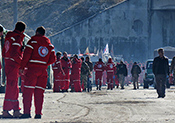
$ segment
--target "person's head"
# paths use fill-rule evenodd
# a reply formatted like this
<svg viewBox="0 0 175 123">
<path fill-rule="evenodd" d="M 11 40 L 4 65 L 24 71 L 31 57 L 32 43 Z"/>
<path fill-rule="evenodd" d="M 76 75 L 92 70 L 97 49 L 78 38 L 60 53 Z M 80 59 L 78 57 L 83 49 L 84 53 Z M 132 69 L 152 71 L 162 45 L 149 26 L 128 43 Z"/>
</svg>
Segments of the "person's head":
<svg viewBox="0 0 175 123">
<path fill-rule="evenodd" d="M 78 55 L 75 54 L 73 57 L 78 59 Z"/>
<path fill-rule="evenodd" d="M 84 57 L 81 57 L 81 60 L 84 61 Z"/>
<path fill-rule="evenodd" d="M 160 57 L 163 57 L 164 55 L 164 51 L 161 47 L 159 50 L 158 48 L 158 53 Z"/>
<path fill-rule="evenodd" d="M 134 65 L 137 65 L 137 62 L 134 62 Z"/>
<path fill-rule="evenodd" d="M 17 22 L 15 26 L 15 30 L 17 30 L 23 33 L 25 31 L 26 25 L 24 22 L 20 21 L 18 22 Z"/>
<path fill-rule="evenodd" d="M 61 58 L 62 53 L 58 51 L 56 54 L 57 58 Z"/>
<path fill-rule="evenodd" d="M 123 64 L 123 61 L 121 59 L 120 64 Z"/>
<path fill-rule="evenodd" d="M 38 34 L 45 35 L 45 31 L 46 31 L 44 27 L 42 25 L 40 28 L 39 26 L 36 30 L 36 34 Z"/>
<path fill-rule="evenodd" d="M 63 56 L 66 57 L 67 57 L 67 52 L 63 52 Z"/>
<path fill-rule="evenodd" d="M 102 62 L 102 60 L 103 59 L 99 58 L 99 62 Z"/>
<path fill-rule="evenodd" d="M 87 56 L 86 59 L 87 63 L 90 59 L 89 56 Z"/>
<path fill-rule="evenodd" d="M 112 62 L 112 58 L 110 58 L 109 57 L 108 62 Z"/>
<path fill-rule="evenodd" d="M 0 38 L 3 34 L 3 28 L 4 27 L 0 26 Z"/>
</svg>

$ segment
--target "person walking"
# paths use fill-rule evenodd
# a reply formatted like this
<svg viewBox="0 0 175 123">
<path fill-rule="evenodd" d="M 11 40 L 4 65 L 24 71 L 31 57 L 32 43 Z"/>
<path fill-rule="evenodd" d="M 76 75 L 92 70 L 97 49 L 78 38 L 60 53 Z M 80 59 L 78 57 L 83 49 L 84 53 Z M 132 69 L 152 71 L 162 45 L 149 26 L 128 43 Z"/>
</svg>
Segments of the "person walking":
<svg viewBox="0 0 175 123">
<path fill-rule="evenodd" d="M 81 57 L 82 62 L 81 67 L 81 85 L 83 89 L 84 92 L 86 92 L 87 86 L 87 76 L 90 76 L 90 70 L 88 64 L 84 61 L 84 57 Z"/>
<path fill-rule="evenodd" d="M 57 52 L 56 55 L 57 59 L 55 63 L 53 65 L 52 63 L 52 68 L 54 77 L 54 81 L 53 92 L 61 92 L 62 86 L 62 79 L 61 79 L 65 74 L 62 68 L 61 61 L 61 55 L 62 53 L 61 52 Z"/>
<path fill-rule="evenodd" d="M 101 90 L 102 82 L 101 83 L 102 79 L 103 73 L 105 69 L 105 65 L 100 57 L 99 60 L 94 66 L 95 75 L 95 79 L 96 87 L 97 87 L 96 90 Z"/>
<path fill-rule="evenodd" d="M 45 28 L 42 26 L 37 28 L 36 33 L 28 42 L 26 46 L 26 48 L 24 52 L 24 56 L 21 63 L 21 72 L 22 72 L 24 68 L 28 68 L 26 72 L 25 81 L 24 80 L 23 98 L 23 102 L 24 114 L 19 118 L 31 118 L 31 111 L 32 95 L 34 94 L 35 114 L 35 119 L 40 119 L 42 114 L 42 109 L 44 98 L 44 92 L 46 87 L 48 75 L 47 74 L 47 67 L 51 64 L 53 64 L 56 60 L 56 58 L 54 48 L 50 41 L 46 36 L 45 38 Z"/>
<path fill-rule="evenodd" d="M 13 31 L 8 32 L 5 38 L 5 41 L 2 53 L 3 58 L 4 56 L 5 62 L 5 72 L 7 79 L 5 96 L 4 100 L 3 109 L 3 115 L 1 115 L 5 118 L 19 117 L 22 114 L 18 111 L 20 110 L 19 103 L 18 99 L 19 93 L 18 81 L 20 64 L 22 59 L 22 47 L 23 43 L 22 43 L 25 36 L 23 33 L 24 33 L 26 26 L 27 25 L 23 22 L 17 22 L 15 26 L 15 30 Z M 11 110 L 13 110 L 13 116 L 8 112 Z"/>
<path fill-rule="evenodd" d="M 108 88 L 107 86 L 108 91 L 109 89 L 113 90 L 113 86 L 114 85 L 113 81 L 114 83 L 113 78 L 115 70 L 115 65 L 112 60 L 112 58 L 110 58 L 109 57 L 108 62 L 106 65 L 107 78 Z"/>
<path fill-rule="evenodd" d="M 62 87 L 63 92 L 68 92 L 70 80 L 70 72 L 71 66 L 72 68 L 71 62 L 68 57 L 67 54 L 67 52 L 63 52 L 63 57 L 61 58 L 62 68 L 65 74 L 65 75 L 66 76 L 62 77 L 63 81 L 62 84 L 63 82 L 63 89 Z"/>
<path fill-rule="evenodd" d="M 141 74 L 141 69 L 137 64 L 137 62 L 134 62 L 134 63 L 131 70 L 132 77 L 134 89 L 136 89 L 136 85 L 137 85 L 137 89 L 139 89 L 139 85 L 138 80 L 140 72 Z"/>
<path fill-rule="evenodd" d="M 72 85 L 71 85 L 73 90 L 76 92 L 81 92 L 80 78 L 81 70 L 81 59 L 78 59 L 78 56 L 76 55 L 73 56 L 72 66 L 71 77 Z"/>
<path fill-rule="evenodd" d="M 87 77 L 87 86 L 88 92 L 92 90 L 92 84 L 90 78 L 91 75 L 92 76 L 93 67 L 93 63 L 90 61 L 90 57 L 88 55 L 85 60 L 86 63 L 88 64 L 90 72 L 90 76 L 88 76 Z"/>
<path fill-rule="evenodd" d="M 117 72 L 119 76 L 119 82 L 122 90 L 123 88 L 124 90 L 124 83 L 125 85 L 124 81 L 125 83 L 125 78 L 128 74 L 127 68 L 125 64 L 124 65 L 123 61 L 120 61 L 120 63 L 117 68 Z"/>
<path fill-rule="evenodd" d="M 156 82 L 156 86 L 158 97 L 159 98 L 164 98 L 165 96 L 165 88 L 167 79 L 167 75 L 169 75 L 169 65 L 168 58 L 164 56 L 164 51 L 161 47 L 159 50 L 158 48 L 158 52 L 159 56 L 154 58 L 153 65 L 152 69 L 155 76 Z"/>
</svg>

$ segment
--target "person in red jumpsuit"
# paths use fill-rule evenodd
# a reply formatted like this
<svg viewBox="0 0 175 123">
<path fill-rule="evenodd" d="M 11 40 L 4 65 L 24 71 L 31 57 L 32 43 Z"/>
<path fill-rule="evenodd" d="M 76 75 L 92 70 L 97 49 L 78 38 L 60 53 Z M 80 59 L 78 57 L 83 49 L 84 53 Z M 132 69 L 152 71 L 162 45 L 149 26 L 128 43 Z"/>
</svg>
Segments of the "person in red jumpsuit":
<svg viewBox="0 0 175 123">
<path fill-rule="evenodd" d="M 67 56 L 67 52 L 64 52 L 63 55 L 62 59 L 61 57 L 62 68 L 65 74 L 65 76 L 63 78 L 63 85 L 64 83 L 62 90 L 63 88 L 63 92 L 68 92 L 70 80 L 70 74 L 69 74 L 71 66 L 71 62 Z"/>
<path fill-rule="evenodd" d="M 24 51 L 24 55 L 21 64 L 21 72 L 25 67 L 28 68 L 26 72 L 25 77 L 23 93 L 23 102 L 24 114 L 19 118 L 31 118 L 30 112 L 32 99 L 32 95 L 34 94 L 35 114 L 35 119 L 40 119 L 41 117 L 42 105 L 43 107 L 44 93 L 46 87 L 48 74 L 47 76 L 47 69 L 49 65 L 54 63 L 56 59 L 54 48 L 50 41 L 46 36 L 45 38 L 45 28 L 42 26 L 37 28 L 36 33 L 28 42 Z"/>
<path fill-rule="evenodd" d="M 94 66 L 95 76 L 95 80 L 97 88 L 98 91 L 98 89 L 101 90 L 101 88 L 102 82 L 101 82 L 104 70 L 105 70 L 105 64 L 103 63 L 101 58 L 99 58 L 99 60 Z"/>
<path fill-rule="evenodd" d="M 107 64 L 106 65 L 107 77 L 108 89 L 107 87 L 108 91 L 110 88 L 112 91 L 113 87 L 113 78 L 115 69 L 115 65 L 112 61 L 112 58 L 109 58 Z"/>
<path fill-rule="evenodd" d="M 54 83 L 53 92 L 61 92 L 62 86 L 62 79 L 61 79 L 65 74 L 62 68 L 61 61 L 61 55 L 62 53 L 61 52 L 57 52 L 56 55 L 57 59 L 55 63 L 53 64 L 52 65 L 53 72 L 54 78 Z"/>
<path fill-rule="evenodd" d="M 23 34 L 26 27 L 26 26 L 24 22 L 17 22 L 15 28 L 15 30 L 13 31 L 8 32 L 6 36 L 4 45 L 3 49 L 2 54 L 5 60 L 5 73 L 7 78 L 6 89 L 5 97 L 3 107 L 3 115 L 1 115 L 5 118 L 19 117 L 19 115 L 21 115 L 19 111 L 20 110 L 19 103 L 18 99 L 19 93 L 18 81 L 20 64 L 22 59 L 22 42 L 25 36 L 24 34 Z M 14 110 L 13 116 L 7 111 Z"/>
<path fill-rule="evenodd" d="M 81 70 L 81 60 L 77 58 L 79 57 L 76 55 L 74 55 L 72 63 L 72 69 L 71 73 L 72 87 L 73 87 L 75 92 L 81 92 L 80 78 Z"/>
</svg>

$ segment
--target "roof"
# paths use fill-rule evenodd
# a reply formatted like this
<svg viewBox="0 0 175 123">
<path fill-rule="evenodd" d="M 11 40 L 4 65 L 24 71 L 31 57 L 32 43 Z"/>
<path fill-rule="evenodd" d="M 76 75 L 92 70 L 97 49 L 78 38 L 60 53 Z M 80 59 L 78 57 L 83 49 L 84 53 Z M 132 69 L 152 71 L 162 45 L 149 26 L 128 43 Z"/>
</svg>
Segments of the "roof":
<svg viewBox="0 0 175 123">
<path fill-rule="evenodd" d="M 169 46 L 164 46 L 166 47 L 161 47 L 154 50 L 154 51 L 158 51 L 158 49 L 163 48 L 165 52 L 166 51 L 175 51 L 175 47 Z"/>
</svg>

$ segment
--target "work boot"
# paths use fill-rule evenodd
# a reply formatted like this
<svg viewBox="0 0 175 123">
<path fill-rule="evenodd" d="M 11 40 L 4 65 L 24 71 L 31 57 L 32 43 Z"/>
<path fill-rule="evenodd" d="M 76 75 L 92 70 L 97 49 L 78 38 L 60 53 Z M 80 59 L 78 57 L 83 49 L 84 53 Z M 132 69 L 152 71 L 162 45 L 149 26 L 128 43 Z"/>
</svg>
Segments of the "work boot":
<svg viewBox="0 0 175 123">
<path fill-rule="evenodd" d="M 101 86 L 99 86 L 99 90 L 101 90 Z"/>
<path fill-rule="evenodd" d="M 41 119 L 41 114 L 36 114 L 34 118 L 35 119 Z"/>
<path fill-rule="evenodd" d="M 15 110 L 13 113 L 13 117 L 15 118 L 19 118 L 22 114 L 22 112 L 21 114 L 19 110 Z"/>
<path fill-rule="evenodd" d="M 2 117 L 5 118 L 13 118 L 13 116 L 7 111 L 3 111 L 3 113 Z"/>
<path fill-rule="evenodd" d="M 29 114 L 23 114 L 18 118 L 23 119 L 31 118 L 31 115 Z"/>
<path fill-rule="evenodd" d="M 98 84 L 96 90 L 100 89 L 98 87 L 98 86 Z"/>
</svg>

